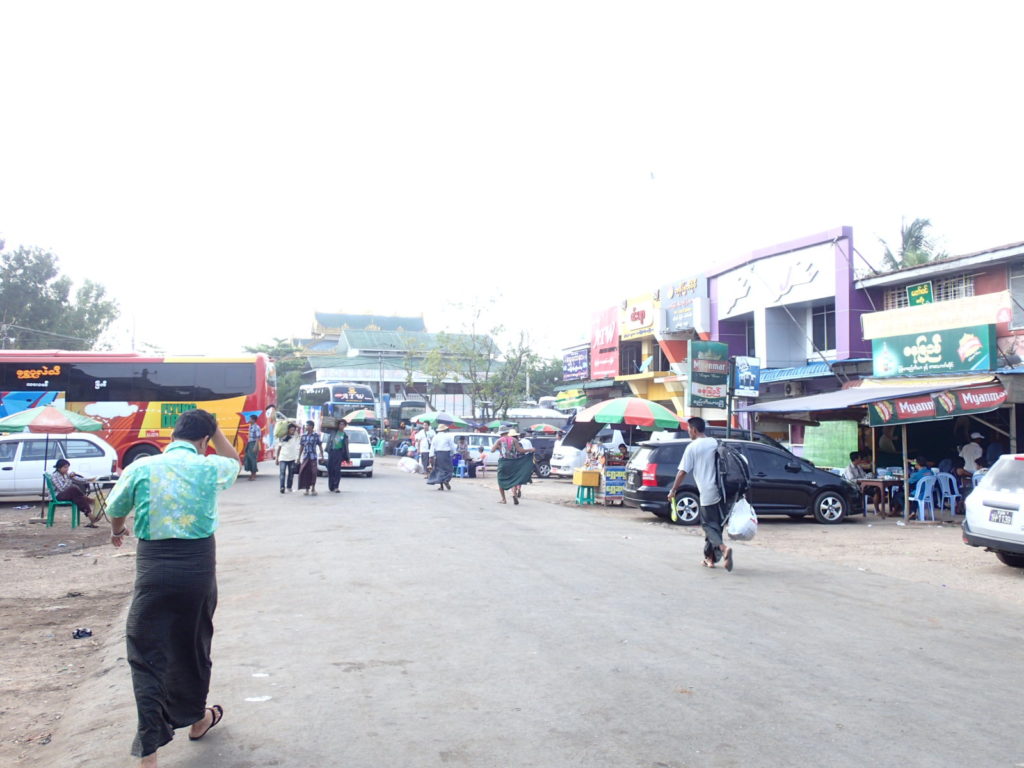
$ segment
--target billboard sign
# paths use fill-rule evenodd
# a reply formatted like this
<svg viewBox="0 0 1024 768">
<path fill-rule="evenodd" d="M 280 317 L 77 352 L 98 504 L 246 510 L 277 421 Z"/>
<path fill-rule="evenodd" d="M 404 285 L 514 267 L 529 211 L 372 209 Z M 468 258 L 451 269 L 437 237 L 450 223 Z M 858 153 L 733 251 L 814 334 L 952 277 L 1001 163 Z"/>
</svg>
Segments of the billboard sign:
<svg viewBox="0 0 1024 768">
<path fill-rule="evenodd" d="M 705 333 L 709 331 L 710 323 L 710 303 L 707 298 L 708 292 L 706 277 L 702 275 L 662 286 L 659 291 L 660 301 L 659 322 L 658 329 L 659 333 L 679 333 L 690 332 Z"/>
<path fill-rule="evenodd" d="M 873 403 L 868 407 L 870 426 L 882 426 L 923 421 L 944 420 L 971 413 L 981 413 L 993 410 L 1005 402 L 1007 394 L 1002 385 L 994 384 L 987 387 L 956 389 L 929 394 L 885 400 Z"/>
<path fill-rule="evenodd" d="M 689 359 L 688 363 L 689 383 L 687 390 L 687 405 L 691 407 L 725 409 L 728 396 L 729 358 L 728 345 L 719 342 L 692 341 L 689 345 Z"/>
<path fill-rule="evenodd" d="M 734 396 L 751 398 L 759 396 L 759 390 L 761 366 L 759 358 L 754 357 L 736 356 L 735 361 L 735 380 L 733 388 Z"/>
<path fill-rule="evenodd" d="M 590 374 L 590 348 L 584 348 L 571 351 L 563 355 L 563 380 L 567 381 L 584 380 L 588 379 Z"/>
<path fill-rule="evenodd" d="M 651 293 L 628 299 L 623 303 L 619 321 L 619 337 L 620 341 L 628 340 L 643 337 L 653 333 L 656 317 L 655 302 Z"/>
<path fill-rule="evenodd" d="M 872 340 L 873 364 L 873 376 L 883 378 L 890 377 L 985 371 L 992 370 L 996 357 L 994 325 L 979 325 L 913 334 L 885 337 Z"/>
<path fill-rule="evenodd" d="M 590 356 L 591 379 L 598 379 L 613 378 L 618 375 L 619 360 L 618 337 L 618 325 L 619 311 L 618 307 L 612 307 L 593 314 Z"/>
</svg>

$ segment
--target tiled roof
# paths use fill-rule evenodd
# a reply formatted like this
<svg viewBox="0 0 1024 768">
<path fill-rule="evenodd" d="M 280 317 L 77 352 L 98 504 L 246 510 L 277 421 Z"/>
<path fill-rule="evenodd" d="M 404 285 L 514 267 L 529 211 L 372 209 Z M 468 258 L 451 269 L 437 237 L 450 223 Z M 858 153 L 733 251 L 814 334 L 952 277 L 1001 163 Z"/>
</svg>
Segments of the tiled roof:
<svg viewBox="0 0 1024 768">
<path fill-rule="evenodd" d="M 316 324 L 327 330 L 361 330 L 372 329 L 376 330 L 424 332 L 426 328 L 422 317 L 401 317 L 364 314 L 351 314 L 315 312 L 314 318 Z"/>
</svg>

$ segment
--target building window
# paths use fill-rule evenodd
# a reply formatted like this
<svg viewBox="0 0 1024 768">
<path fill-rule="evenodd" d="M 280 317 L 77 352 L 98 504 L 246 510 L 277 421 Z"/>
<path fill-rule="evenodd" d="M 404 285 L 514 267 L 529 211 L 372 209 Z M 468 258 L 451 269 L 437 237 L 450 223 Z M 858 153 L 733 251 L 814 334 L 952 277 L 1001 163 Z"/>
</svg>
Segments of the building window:
<svg viewBox="0 0 1024 768">
<path fill-rule="evenodd" d="M 620 366 L 619 375 L 633 375 L 639 373 L 642 362 L 642 344 L 639 342 L 628 342 L 620 344 L 619 354 Z"/>
<path fill-rule="evenodd" d="M 953 300 L 967 297 L 974 296 L 974 275 L 960 275 L 955 277 L 939 280 L 933 280 L 933 300 L 936 302 Z M 901 308 L 909 306 L 907 294 L 907 285 L 888 288 L 884 295 L 884 310 Z"/>
<path fill-rule="evenodd" d="M 1009 287 L 1013 311 L 1011 327 L 1015 329 L 1024 328 L 1024 262 L 1011 265 L 1009 275 Z"/>
<path fill-rule="evenodd" d="M 835 350 L 836 344 L 835 319 L 835 303 L 831 303 L 812 308 L 812 341 L 816 351 Z"/>
<path fill-rule="evenodd" d="M 751 357 L 757 357 L 755 335 L 755 324 L 753 316 L 752 316 L 745 321 L 745 355 Z"/>
</svg>

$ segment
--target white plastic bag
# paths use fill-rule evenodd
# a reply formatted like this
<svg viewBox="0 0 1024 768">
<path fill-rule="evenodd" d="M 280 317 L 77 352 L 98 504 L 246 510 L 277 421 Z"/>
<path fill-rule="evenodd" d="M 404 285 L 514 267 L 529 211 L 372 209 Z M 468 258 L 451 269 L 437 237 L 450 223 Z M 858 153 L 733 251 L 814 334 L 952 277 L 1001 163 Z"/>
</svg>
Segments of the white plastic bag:
<svg viewBox="0 0 1024 768">
<path fill-rule="evenodd" d="M 403 457 L 399 460 L 398 465 L 399 469 L 408 473 L 423 473 L 423 468 L 421 463 L 410 457 Z"/>
<path fill-rule="evenodd" d="M 727 527 L 727 533 L 731 539 L 745 541 L 753 539 L 757 531 L 757 517 L 753 508 L 745 498 L 741 497 L 732 507 Z"/>
</svg>

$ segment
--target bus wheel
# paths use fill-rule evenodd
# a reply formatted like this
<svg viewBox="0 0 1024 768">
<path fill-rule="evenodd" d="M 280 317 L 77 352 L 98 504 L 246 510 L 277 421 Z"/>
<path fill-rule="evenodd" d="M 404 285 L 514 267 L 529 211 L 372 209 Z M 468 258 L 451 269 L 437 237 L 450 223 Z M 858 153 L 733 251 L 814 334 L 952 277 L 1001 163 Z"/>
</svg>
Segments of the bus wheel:
<svg viewBox="0 0 1024 768">
<path fill-rule="evenodd" d="M 123 465 L 126 467 L 138 459 L 149 456 L 157 455 L 161 452 L 155 447 L 147 444 L 143 444 L 132 448 L 125 455 Z"/>
</svg>

